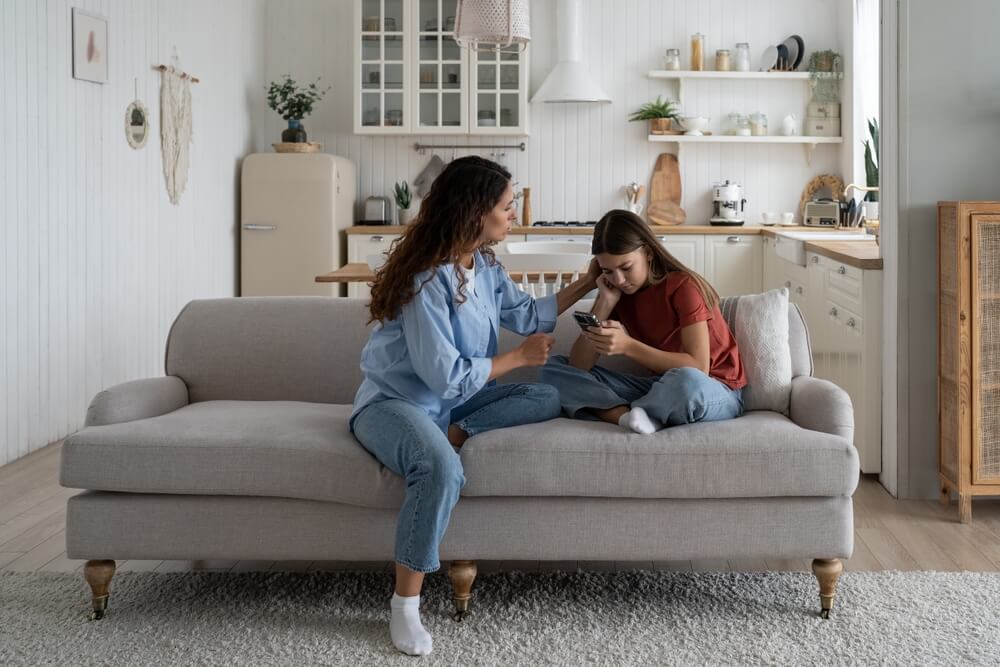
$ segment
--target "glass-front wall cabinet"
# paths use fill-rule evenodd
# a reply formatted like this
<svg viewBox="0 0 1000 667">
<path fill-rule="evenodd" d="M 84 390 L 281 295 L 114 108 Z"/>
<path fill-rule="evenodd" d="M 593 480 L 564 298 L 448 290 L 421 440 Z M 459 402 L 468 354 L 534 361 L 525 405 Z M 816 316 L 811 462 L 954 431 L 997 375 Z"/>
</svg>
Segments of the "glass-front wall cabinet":
<svg viewBox="0 0 1000 667">
<path fill-rule="evenodd" d="M 454 37 L 456 4 L 454 0 L 355 0 L 356 37 L 355 98 L 355 132 L 365 134 L 527 134 L 527 55 L 512 47 L 499 52 L 473 53 L 459 46 Z"/>
</svg>

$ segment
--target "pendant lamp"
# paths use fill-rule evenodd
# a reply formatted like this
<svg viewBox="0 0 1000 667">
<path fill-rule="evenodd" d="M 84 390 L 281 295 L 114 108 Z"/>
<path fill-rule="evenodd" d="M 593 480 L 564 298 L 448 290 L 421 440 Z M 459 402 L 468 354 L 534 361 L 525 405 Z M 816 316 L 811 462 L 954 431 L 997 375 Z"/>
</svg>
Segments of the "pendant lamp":
<svg viewBox="0 0 1000 667">
<path fill-rule="evenodd" d="M 455 38 L 459 44 L 473 51 L 497 51 L 516 43 L 519 51 L 524 51 L 530 41 L 529 6 L 528 0 L 458 0 L 456 13 Z"/>
</svg>

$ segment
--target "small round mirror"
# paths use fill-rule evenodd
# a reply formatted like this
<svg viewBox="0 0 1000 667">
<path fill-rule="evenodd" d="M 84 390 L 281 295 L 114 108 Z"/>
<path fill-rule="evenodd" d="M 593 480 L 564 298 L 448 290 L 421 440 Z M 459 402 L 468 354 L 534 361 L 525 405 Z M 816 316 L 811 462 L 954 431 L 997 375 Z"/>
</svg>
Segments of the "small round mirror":
<svg viewBox="0 0 1000 667">
<path fill-rule="evenodd" d="M 130 104 L 127 108 L 125 116 L 125 127 L 126 137 L 129 144 L 133 149 L 138 149 L 143 147 L 148 139 L 149 129 L 149 124 L 148 111 L 140 101 L 136 100 Z"/>
</svg>

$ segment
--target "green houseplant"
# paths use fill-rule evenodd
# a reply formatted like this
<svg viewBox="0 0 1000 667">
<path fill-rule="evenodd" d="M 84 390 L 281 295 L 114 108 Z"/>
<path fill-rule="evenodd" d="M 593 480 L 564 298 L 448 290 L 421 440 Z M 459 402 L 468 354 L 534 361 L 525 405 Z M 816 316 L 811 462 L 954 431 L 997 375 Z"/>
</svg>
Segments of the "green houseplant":
<svg viewBox="0 0 1000 667">
<path fill-rule="evenodd" d="M 318 85 L 320 77 L 314 82 L 301 87 L 290 75 L 285 74 L 282 81 L 270 83 L 267 93 L 268 106 L 288 122 L 288 128 L 282 132 L 282 142 L 289 143 L 303 143 L 307 141 L 307 135 L 301 123 L 302 119 L 312 113 L 315 103 L 322 99 L 331 88 L 320 89 Z"/>
<path fill-rule="evenodd" d="M 412 193 L 409 188 L 408 184 L 405 180 L 394 185 L 394 198 L 399 215 L 399 224 L 408 225 L 412 219 L 412 214 L 410 210 L 412 202 Z"/>
<path fill-rule="evenodd" d="M 865 149 L 864 154 L 866 177 L 866 185 L 869 187 L 879 187 L 879 125 L 877 119 L 873 118 L 868 120 L 869 139 L 864 140 L 863 143 Z M 871 191 L 866 194 L 866 201 L 875 202 L 879 201 L 878 192 Z"/>
<path fill-rule="evenodd" d="M 639 121 L 648 120 L 650 124 L 650 133 L 655 134 L 666 132 L 670 129 L 671 121 L 680 117 L 679 109 L 675 103 L 669 100 L 664 100 L 658 95 L 655 101 L 644 104 L 629 117 L 629 121 Z"/>
</svg>

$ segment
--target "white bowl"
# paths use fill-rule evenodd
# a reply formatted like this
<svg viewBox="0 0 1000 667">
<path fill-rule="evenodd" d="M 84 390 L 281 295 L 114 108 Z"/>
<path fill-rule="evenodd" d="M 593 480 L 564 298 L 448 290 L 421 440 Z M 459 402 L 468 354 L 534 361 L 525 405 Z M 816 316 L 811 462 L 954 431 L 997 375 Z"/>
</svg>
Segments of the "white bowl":
<svg viewBox="0 0 1000 667">
<path fill-rule="evenodd" d="M 773 225 L 778 224 L 781 220 L 781 214 L 777 212 L 762 212 L 763 225 Z"/>
<path fill-rule="evenodd" d="M 678 119 L 682 129 L 689 135 L 698 136 L 702 135 L 702 131 L 708 127 L 711 118 L 703 117 L 686 117 L 688 116 Z"/>
</svg>

